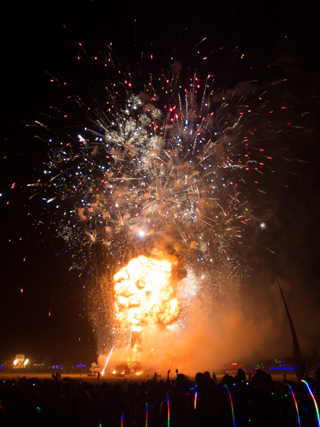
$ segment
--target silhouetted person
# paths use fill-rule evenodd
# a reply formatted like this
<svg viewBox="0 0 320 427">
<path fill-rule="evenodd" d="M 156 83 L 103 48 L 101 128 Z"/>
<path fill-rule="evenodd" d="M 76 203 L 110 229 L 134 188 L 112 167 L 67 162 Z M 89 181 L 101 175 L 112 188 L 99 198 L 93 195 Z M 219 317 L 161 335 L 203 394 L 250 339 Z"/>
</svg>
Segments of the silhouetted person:
<svg viewBox="0 0 320 427">
<path fill-rule="evenodd" d="M 194 403 L 195 415 L 194 426 L 201 427 L 210 427 L 214 425 L 215 419 L 215 414 L 216 404 L 215 400 L 214 391 L 207 377 L 205 374 L 199 372 L 196 374 L 195 381 L 196 381 Z M 209 373 L 209 380 L 211 379 Z"/>
<path fill-rule="evenodd" d="M 160 410 L 161 417 L 164 425 L 168 418 L 168 406 L 169 404 L 170 416 L 170 427 L 194 427 L 193 418 L 193 396 L 189 389 L 189 385 L 184 374 L 177 374 L 177 378 L 174 385 L 171 389 L 167 394 L 167 398 L 162 402 Z"/>
<path fill-rule="evenodd" d="M 101 419 L 101 427 L 119 427 L 121 424 L 121 419 L 123 416 L 123 426 L 130 425 L 131 421 L 131 410 L 128 402 L 125 397 L 123 387 L 119 384 L 115 384 L 112 389 L 113 390 L 108 390 L 106 394 L 102 400 L 100 404 L 99 411 Z"/>
</svg>

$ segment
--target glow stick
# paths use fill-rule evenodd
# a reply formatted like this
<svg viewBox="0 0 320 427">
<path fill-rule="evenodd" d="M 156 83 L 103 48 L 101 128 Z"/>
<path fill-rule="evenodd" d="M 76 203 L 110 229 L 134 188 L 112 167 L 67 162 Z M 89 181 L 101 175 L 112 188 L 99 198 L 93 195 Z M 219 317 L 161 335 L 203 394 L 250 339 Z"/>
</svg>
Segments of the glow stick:
<svg viewBox="0 0 320 427">
<path fill-rule="evenodd" d="M 148 403 L 146 403 L 146 420 L 145 427 L 148 427 Z"/>
<path fill-rule="evenodd" d="M 167 408 L 168 416 L 167 427 L 170 427 L 170 409 L 169 396 L 167 399 Z"/>
<path fill-rule="evenodd" d="M 123 421 L 124 415 L 122 412 L 121 417 L 121 427 L 123 427 Z"/>
<path fill-rule="evenodd" d="M 235 420 L 234 412 L 233 403 L 232 399 L 231 394 L 228 387 L 224 383 L 224 386 L 226 389 L 228 393 L 230 402 L 232 415 L 233 423 L 233 427 L 236 427 Z"/>
<path fill-rule="evenodd" d="M 320 427 L 320 418 L 319 411 L 316 400 L 311 390 L 309 385 L 305 380 L 301 380 L 301 382 L 305 383 L 305 385 L 306 385 L 309 392 L 313 400 L 314 404 L 317 417 L 318 425 L 318 427 Z"/>
<path fill-rule="evenodd" d="M 298 407 L 296 398 L 292 389 L 290 385 L 291 384 L 286 384 L 288 385 L 291 392 L 292 396 L 294 400 L 296 410 L 297 414 L 298 422 L 298 426 L 301 427 L 300 418 L 299 410 Z"/>
<path fill-rule="evenodd" d="M 194 409 L 196 409 L 197 401 L 197 391 L 195 391 L 194 402 Z"/>
</svg>

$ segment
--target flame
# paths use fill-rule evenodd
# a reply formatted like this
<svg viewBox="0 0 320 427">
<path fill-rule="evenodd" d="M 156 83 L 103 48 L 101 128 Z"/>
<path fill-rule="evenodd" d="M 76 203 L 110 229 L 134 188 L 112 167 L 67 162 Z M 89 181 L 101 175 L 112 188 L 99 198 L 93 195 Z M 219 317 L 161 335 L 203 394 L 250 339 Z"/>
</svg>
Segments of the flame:
<svg viewBox="0 0 320 427">
<path fill-rule="evenodd" d="M 165 325 L 171 324 L 177 320 L 180 314 L 181 309 L 179 300 L 175 296 L 174 280 L 172 280 L 172 267 L 178 263 L 177 261 L 170 262 L 168 259 L 158 259 L 142 256 L 133 259 L 124 267 L 114 275 L 115 311 L 115 318 L 116 326 L 120 329 L 130 329 L 134 332 L 140 332 L 142 327 L 146 326 L 152 323 L 157 323 Z"/>
</svg>

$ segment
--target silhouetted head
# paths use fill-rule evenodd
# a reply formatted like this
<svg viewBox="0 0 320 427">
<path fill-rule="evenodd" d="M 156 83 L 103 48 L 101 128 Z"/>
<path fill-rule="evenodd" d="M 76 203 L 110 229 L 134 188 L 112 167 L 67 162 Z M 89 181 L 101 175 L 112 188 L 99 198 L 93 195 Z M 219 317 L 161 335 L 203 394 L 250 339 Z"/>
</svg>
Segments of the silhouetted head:
<svg viewBox="0 0 320 427">
<path fill-rule="evenodd" d="M 245 381 L 246 377 L 245 373 L 241 368 L 239 369 L 238 370 L 238 371 L 236 375 L 236 378 L 241 381 Z"/>
<path fill-rule="evenodd" d="M 210 379 L 211 377 L 210 373 L 208 372 L 210 371 L 206 371 L 205 370 L 204 375 L 206 378 L 206 379 Z"/>
<path fill-rule="evenodd" d="M 198 385 L 203 384 L 204 384 L 205 380 L 205 375 L 203 373 L 199 372 L 198 372 L 195 377 L 195 380 Z"/>
<path fill-rule="evenodd" d="M 179 374 L 177 375 L 176 384 L 184 384 L 185 382 L 185 375 L 183 374 Z"/>
</svg>

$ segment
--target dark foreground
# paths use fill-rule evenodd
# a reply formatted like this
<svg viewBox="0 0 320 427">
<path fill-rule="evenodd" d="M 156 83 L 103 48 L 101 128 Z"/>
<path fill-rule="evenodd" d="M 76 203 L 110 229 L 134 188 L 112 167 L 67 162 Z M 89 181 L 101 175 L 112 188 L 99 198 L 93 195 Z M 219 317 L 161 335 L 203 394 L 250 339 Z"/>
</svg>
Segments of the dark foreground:
<svg viewBox="0 0 320 427">
<path fill-rule="evenodd" d="M 305 382 L 289 381 L 283 378 L 275 379 L 259 369 L 249 382 L 243 371 L 239 370 L 237 375 L 233 376 L 226 375 L 222 378 L 210 377 L 210 373 L 199 373 L 191 380 L 180 374 L 172 380 L 140 378 L 103 379 L 95 377 L 34 378 L 30 377 L 3 377 L 0 382 L 0 426 L 36 427 L 41 426 L 49 427 L 53 426 L 124 427 L 214 427 L 257 426 L 261 427 L 282 426 L 302 426 L 311 427 L 320 425 L 319 415 L 317 411 L 320 401 L 320 368 L 316 375 Z"/>
</svg>

